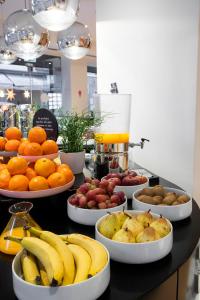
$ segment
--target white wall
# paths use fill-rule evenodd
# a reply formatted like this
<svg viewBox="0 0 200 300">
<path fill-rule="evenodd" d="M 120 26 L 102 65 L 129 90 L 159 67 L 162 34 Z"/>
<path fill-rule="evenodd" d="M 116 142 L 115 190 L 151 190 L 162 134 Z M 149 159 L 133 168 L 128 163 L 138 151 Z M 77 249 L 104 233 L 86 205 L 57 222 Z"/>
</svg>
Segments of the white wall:
<svg viewBox="0 0 200 300">
<path fill-rule="evenodd" d="M 131 130 L 132 140 L 137 141 L 143 136 L 152 140 L 143 150 L 135 149 L 132 154 L 132 159 L 146 168 L 190 191 L 192 190 L 193 174 L 195 115 L 197 64 L 199 5 L 199 0 L 145 0 L 97 0 L 97 53 L 98 93 L 108 93 L 110 89 L 110 82 L 117 81 L 120 93 L 131 93 L 133 97 Z"/>
</svg>

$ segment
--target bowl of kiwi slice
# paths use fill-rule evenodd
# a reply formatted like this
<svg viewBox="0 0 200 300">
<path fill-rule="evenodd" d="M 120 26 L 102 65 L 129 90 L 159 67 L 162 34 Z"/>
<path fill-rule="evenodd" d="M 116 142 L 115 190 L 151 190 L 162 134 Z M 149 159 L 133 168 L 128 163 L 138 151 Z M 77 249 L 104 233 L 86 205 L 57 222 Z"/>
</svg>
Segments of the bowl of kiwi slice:
<svg viewBox="0 0 200 300">
<path fill-rule="evenodd" d="M 160 214 L 167 218 L 171 221 L 177 221 L 182 220 L 190 216 L 192 212 L 192 198 L 189 194 L 182 190 L 168 187 L 164 187 L 160 185 L 153 186 L 155 187 L 144 188 L 137 191 L 133 194 L 132 205 L 134 209 L 139 210 L 146 210 L 150 209 L 152 212 Z"/>
</svg>

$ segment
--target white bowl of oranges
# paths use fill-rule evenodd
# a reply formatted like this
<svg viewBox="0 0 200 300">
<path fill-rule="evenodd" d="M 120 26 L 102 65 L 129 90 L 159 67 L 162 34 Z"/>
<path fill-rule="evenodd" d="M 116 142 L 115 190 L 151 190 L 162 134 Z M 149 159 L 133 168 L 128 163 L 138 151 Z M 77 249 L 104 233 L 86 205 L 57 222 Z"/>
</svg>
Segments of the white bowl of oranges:
<svg viewBox="0 0 200 300">
<path fill-rule="evenodd" d="M 37 159 L 45 157 L 51 159 L 55 159 L 58 155 L 58 147 L 57 143 L 53 140 L 48 139 L 46 132 L 42 127 L 32 127 L 28 133 L 28 138 L 23 138 L 22 133 L 20 129 L 16 127 L 10 127 L 5 130 L 5 137 L 0 137 L 0 150 L 3 156 L 8 156 L 10 153 L 10 156 L 18 155 L 24 157 L 27 161 L 31 162 L 35 162 Z"/>
<path fill-rule="evenodd" d="M 64 164 L 58 165 L 53 161 L 47 158 L 40 158 L 35 162 L 29 163 L 22 157 L 12 157 L 7 164 L 0 164 L 0 194 L 10 197 L 17 198 L 36 198 L 45 197 L 63 192 L 70 188 L 73 185 L 75 178 L 71 170 L 68 166 Z"/>
</svg>

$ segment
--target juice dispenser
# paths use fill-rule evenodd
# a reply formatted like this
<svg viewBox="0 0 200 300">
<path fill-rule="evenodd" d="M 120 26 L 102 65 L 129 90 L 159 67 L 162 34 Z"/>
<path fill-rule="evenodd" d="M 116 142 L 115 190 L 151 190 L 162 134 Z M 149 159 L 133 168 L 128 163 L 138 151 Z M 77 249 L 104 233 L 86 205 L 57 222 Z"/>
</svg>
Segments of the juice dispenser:
<svg viewBox="0 0 200 300">
<path fill-rule="evenodd" d="M 129 135 L 130 118 L 131 104 L 131 95 L 127 94 L 103 94 L 99 95 L 94 95 L 94 101 L 95 113 L 100 115 L 103 121 L 100 127 L 96 129 L 95 135 L 96 151 L 96 155 L 95 172 L 97 177 L 101 177 L 105 175 L 110 172 L 117 172 L 121 169 L 124 170 L 128 168 L 128 157 Z"/>
<path fill-rule="evenodd" d="M 130 141 L 129 126 L 130 128 L 131 102 L 131 98 L 132 98 L 130 94 L 123 94 L 113 93 L 111 94 L 100 94 L 94 96 L 94 110 L 96 114 L 103 118 L 103 121 L 100 127 L 96 128 L 95 133 L 95 153 L 96 151 L 95 160 L 95 176 L 100 179 L 109 173 L 125 171 L 128 167 L 128 151 L 129 147 L 139 146 L 143 149 L 144 141 L 147 139 L 141 139 L 141 142 L 137 144 L 133 143 L 129 143 Z"/>
</svg>

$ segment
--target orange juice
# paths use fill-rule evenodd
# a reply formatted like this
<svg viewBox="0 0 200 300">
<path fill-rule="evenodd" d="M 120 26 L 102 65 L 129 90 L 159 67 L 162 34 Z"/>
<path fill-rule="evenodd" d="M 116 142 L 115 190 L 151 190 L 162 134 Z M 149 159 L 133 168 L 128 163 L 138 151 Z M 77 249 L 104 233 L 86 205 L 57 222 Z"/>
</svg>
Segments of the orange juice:
<svg viewBox="0 0 200 300">
<path fill-rule="evenodd" d="M 96 143 L 112 144 L 121 143 L 129 143 L 129 133 L 108 133 L 96 133 L 95 135 L 95 139 Z"/>
<path fill-rule="evenodd" d="M 4 237 L 9 236 L 13 236 L 17 237 L 22 238 L 26 235 L 31 235 L 28 233 L 30 232 L 25 233 L 27 232 L 22 228 L 24 227 L 16 227 L 9 231 L 3 232 L 0 237 L 0 251 L 6 254 L 16 255 L 22 248 L 20 244 L 12 241 L 6 240 L 4 240 Z"/>
</svg>

